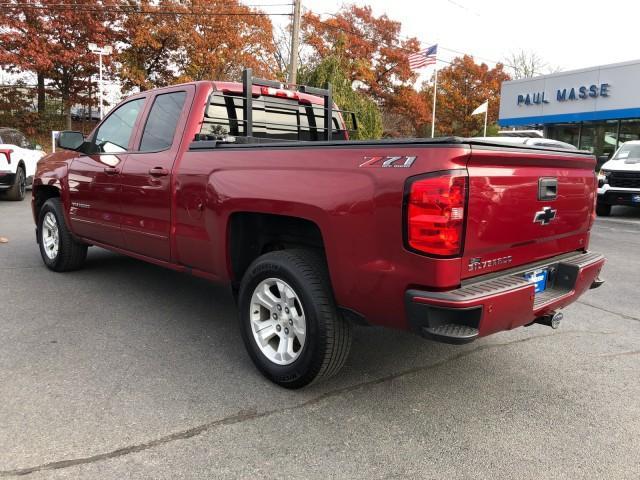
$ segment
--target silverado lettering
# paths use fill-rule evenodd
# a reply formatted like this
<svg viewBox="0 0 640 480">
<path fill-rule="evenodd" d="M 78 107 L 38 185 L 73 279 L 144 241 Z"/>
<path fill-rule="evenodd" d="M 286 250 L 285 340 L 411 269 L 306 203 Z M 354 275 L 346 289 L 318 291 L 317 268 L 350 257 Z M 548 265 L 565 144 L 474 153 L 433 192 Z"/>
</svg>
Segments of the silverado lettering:
<svg viewBox="0 0 640 480">
<path fill-rule="evenodd" d="M 512 256 L 506 256 L 500 258 L 492 259 L 483 261 L 480 257 L 476 257 L 469 260 L 469 266 L 468 264 L 469 271 L 474 271 L 496 266 L 506 264 L 512 263 Z"/>
</svg>

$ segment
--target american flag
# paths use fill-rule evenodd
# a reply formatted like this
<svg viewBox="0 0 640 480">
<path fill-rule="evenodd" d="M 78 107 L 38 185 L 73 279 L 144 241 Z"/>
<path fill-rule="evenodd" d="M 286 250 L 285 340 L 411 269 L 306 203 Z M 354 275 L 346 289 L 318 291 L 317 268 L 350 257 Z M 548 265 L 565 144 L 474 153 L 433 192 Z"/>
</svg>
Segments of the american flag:
<svg viewBox="0 0 640 480">
<path fill-rule="evenodd" d="M 431 65 L 436 63 L 437 47 L 437 43 L 419 52 L 411 54 L 408 57 L 410 68 L 413 70 L 417 70 L 426 66 Z"/>
</svg>

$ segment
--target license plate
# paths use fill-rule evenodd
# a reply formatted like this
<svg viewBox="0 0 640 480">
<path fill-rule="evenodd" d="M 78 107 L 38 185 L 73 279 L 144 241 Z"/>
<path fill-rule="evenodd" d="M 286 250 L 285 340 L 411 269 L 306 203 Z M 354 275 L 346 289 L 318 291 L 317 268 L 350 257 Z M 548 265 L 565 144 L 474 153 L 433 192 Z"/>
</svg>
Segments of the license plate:
<svg viewBox="0 0 640 480">
<path fill-rule="evenodd" d="M 634 204 L 640 203 L 640 195 L 636 194 L 634 194 L 631 199 Z"/>
<path fill-rule="evenodd" d="M 524 274 L 525 279 L 531 283 L 535 285 L 535 294 L 540 293 L 546 289 L 548 274 L 548 269 L 539 269 Z"/>
</svg>

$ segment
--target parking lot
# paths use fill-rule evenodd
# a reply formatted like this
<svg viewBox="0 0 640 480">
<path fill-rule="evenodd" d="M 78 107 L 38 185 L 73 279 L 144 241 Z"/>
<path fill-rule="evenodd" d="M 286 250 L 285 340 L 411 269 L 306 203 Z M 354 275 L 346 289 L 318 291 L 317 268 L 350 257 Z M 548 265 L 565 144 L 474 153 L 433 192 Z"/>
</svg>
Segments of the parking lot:
<svg viewBox="0 0 640 480">
<path fill-rule="evenodd" d="M 235 307 L 228 291 L 204 281 L 92 247 L 84 270 L 58 275 L 43 267 L 36 244 L 28 202 L 0 202 L 0 234 L 10 241 L 0 247 L 0 477 L 113 479 L 128 478 L 391 478 L 639 478 L 640 465 L 640 211 L 616 207 L 612 218 L 598 219 L 590 247 L 609 257 L 603 276 L 608 282 L 567 309 L 559 331 L 538 325 L 492 336 L 465 346 L 440 345 L 406 333 L 364 327 L 356 328 L 353 347 L 345 368 L 331 380 L 296 392 L 280 389 L 259 376 L 246 354 L 237 328 Z"/>
</svg>

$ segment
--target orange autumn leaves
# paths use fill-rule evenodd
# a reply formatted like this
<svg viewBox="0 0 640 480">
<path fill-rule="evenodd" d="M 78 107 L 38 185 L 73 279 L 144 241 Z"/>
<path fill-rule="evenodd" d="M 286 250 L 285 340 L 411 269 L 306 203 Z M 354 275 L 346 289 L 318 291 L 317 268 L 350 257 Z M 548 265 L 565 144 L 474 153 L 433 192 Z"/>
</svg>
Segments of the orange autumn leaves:
<svg viewBox="0 0 640 480">
<path fill-rule="evenodd" d="M 90 87 L 89 79 L 97 73 L 96 57 L 88 52 L 88 43 L 115 45 L 115 54 L 105 58 L 106 78 L 120 81 L 124 92 L 204 79 L 237 80 L 243 68 L 252 67 L 255 75 L 268 78 L 287 79 L 286 64 L 279 54 L 289 39 L 275 34 L 272 19 L 265 11 L 231 0 L 71 0 L 65 4 L 57 0 L 38 0 L 39 9 L 31 8 L 24 1 L 12 0 L 14 7 L 3 8 L 0 14 L 0 64 L 12 72 L 33 72 L 56 89 L 68 113 L 72 105 L 87 102 L 92 90 L 95 105 L 95 85 Z M 367 6 L 346 5 L 333 15 L 322 15 L 306 10 L 302 18 L 301 69 L 312 70 L 328 57 L 338 58 L 340 67 L 354 89 L 371 99 L 382 110 L 386 136 L 427 136 L 430 131 L 432 108 L 432 87 L 430 81 L 415 87 L 418 75 L 409 68 L 407 55 L 422 48 L 417 38 L 402 36 L 400 22 L 383 15 L 377 15 Z M 476 64 L 472 57 L 464 56 L 453 60 L 450 65 L 440 63 L 436 132 L 443 135 L 473 135 L 478 133 L 483 119 L 469 116 L 472 110 L 486 100 L 490 100 L 489 123 L 496 121 L 500 83 L 508 77 L 501 64 L 492 69 L 484 64 Z"/>
</svg>

